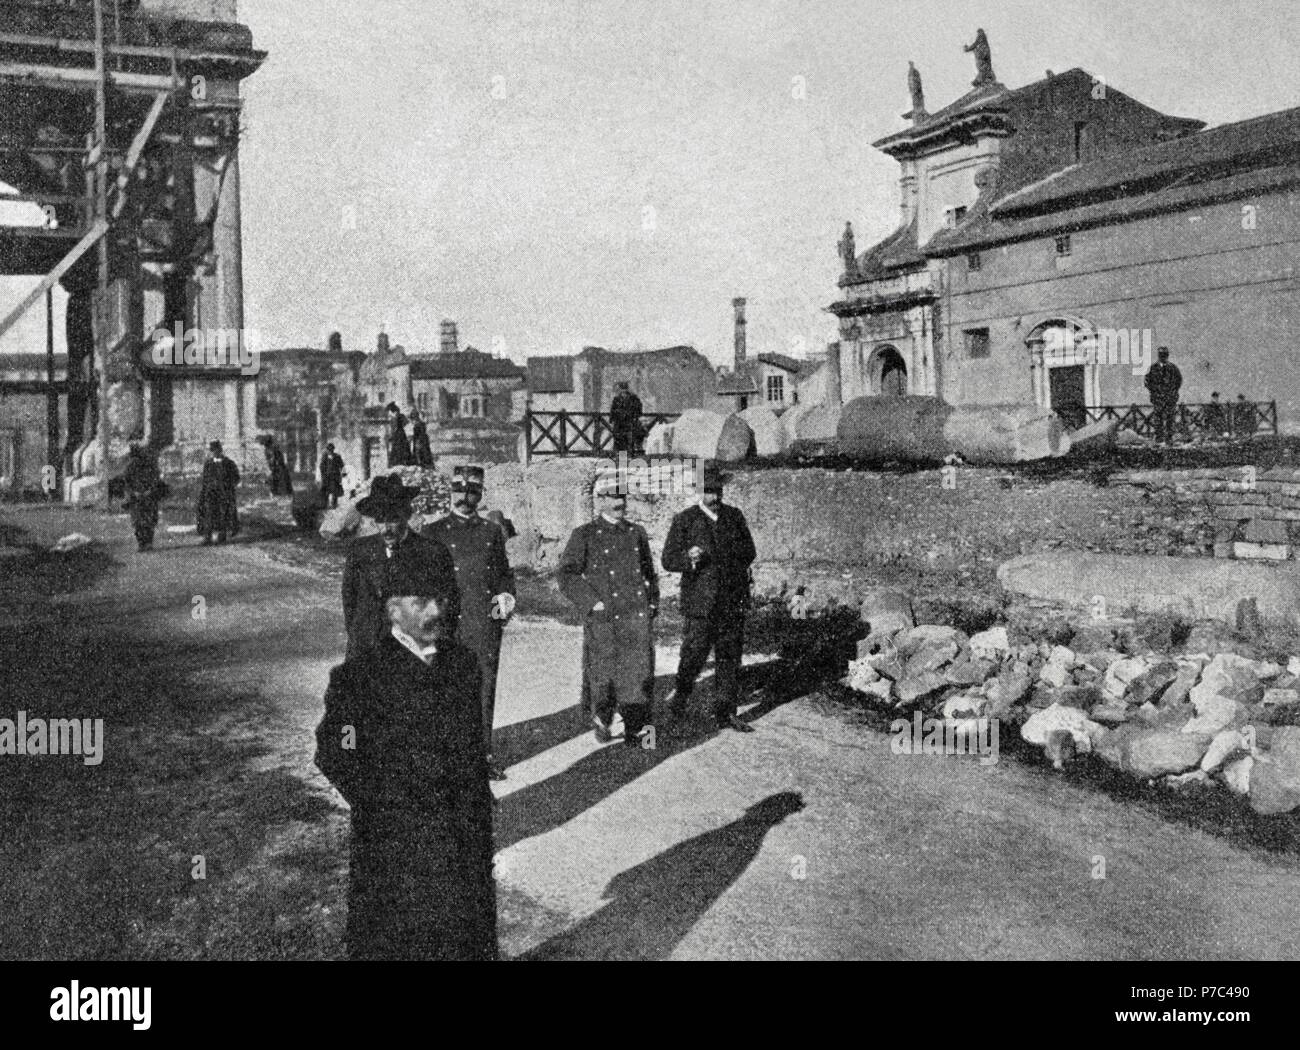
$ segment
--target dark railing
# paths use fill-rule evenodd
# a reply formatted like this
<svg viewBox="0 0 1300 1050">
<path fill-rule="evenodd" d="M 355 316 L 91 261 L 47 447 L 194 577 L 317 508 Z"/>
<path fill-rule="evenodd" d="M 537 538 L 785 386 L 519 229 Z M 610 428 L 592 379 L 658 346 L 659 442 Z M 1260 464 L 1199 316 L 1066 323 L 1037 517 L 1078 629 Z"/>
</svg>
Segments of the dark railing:
<svg viewBox="0 0 1300 1050">
<path fill-rule="evenodd" d="M 1175 420 L 1175 431 L 1186 438 L 1202 437 L 1211 439 L 1244 438 L 1259 434 L 1278 436 L 1277 402 L 1237 402 L 1219 403 L 1179 404 Z M 1119 428 L 1130 430 L 1143 437 L 1156 437 L 1154 406 L 1133 404 L 1126 406 L 1098 406 L 1082 410 L 1087 423 L 1114 419 L 1119 421 Z"/>
<path fill-rule="evenodd" d="M 599 457 L 613 454 L 613 431 L 610 414 L 601 412 L 537 411 L 530 410 L 525 414 L 525 427 L 528 459 L 547 456 L 568 456 Z M 640 417 L 640 432 L 643 437 L 658 423 L 670 422 L 678 418 L 678 413 L 643 413 Z"/>
</svg>

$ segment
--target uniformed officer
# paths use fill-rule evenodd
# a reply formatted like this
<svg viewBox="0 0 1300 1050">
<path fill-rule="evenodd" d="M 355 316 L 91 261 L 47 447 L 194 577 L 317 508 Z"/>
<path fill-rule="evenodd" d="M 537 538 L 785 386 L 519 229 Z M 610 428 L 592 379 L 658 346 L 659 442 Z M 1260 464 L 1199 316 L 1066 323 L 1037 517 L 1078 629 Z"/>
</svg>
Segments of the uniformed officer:
<svg viewBox="0 0 1300 1050">
<path fill-rule="evenodd" d="M 558 565 L 558 582 L 563 593 L 585 615 L 583 666 L 585 691 L 590 698 L 595 737 L 601 744 L 611 740 L 610 725 L 616 709 L 623 715 L 625 745 L 639 746 L 642 737 L 653 731 L 649 725 L 654 677 L 653 620 L 658 611 L 659 594 L 657 574 L 645 529 L 626 520 L 626 491 L 620 489 L 617 477 L 598 477 L 595 495 L 600 513 L 593 521 L 574 529 Z"/>
<path fill-rule="evenodd" d="M 476 654 L 480 663 L 482 716 L 491 778 L 497 780 L 505 779 L 505 772 L 492 755 L 492 734 L 499 655 L 503 630 L 515 607 L 515 577 L 507 558 L 504 533 L 500 527 L 476 513 L 484 491 L 484 472 L 480 467 L 471 466 L 466 468 L 455 468 L 452 486 L 452 512 L 426 527 L 423 534 L 439 541 L 450 551 L 461 598 L 459 641 Z"/>
</svg>

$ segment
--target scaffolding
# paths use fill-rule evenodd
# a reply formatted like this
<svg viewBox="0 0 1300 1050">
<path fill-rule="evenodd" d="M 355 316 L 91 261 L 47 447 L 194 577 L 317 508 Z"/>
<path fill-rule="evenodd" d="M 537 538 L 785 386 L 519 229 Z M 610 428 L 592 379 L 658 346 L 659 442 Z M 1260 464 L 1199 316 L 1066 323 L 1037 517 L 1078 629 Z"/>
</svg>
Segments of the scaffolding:
<svg viewBox="0 0 1300 1050">
<path fill-rule="evenodd" d="M 43 298 L 47 309 L 49 465 L 66 468 L 69 450 L 58 452 L 58 396 L 53 369 L 52 291 L 79 266 L 83 284 L 91 286 L 88 253 L 97 251 L 91 298 L 91 383 L 98 393 L 90 407 L 98 444 L 97 473 L 103 478 L 110 462 L 109 383 L 117 358 L 138 361 L 143 334 L 126 323 L 131 311 L 114 308 L 114 273 L 138 294 L 146 262 L 179 274 L 185 286 L 213 249 L 213 226 L 227 167 L 238 145 L 239 95 L 208 95 L 208 79 L 238 80 L 258 67 L 266 55 L 260 51 L 124 42 L 120 0 L 93 0 L 93 38 L 32 32 L 33 20 L 47 19 L 66 29 L 71 23 L 30 3 L 18 13 L 19 31 L 0 19 L 0 132 L 0 178 L 18 190 L 0 201 L 38 205 L 47 217 L 43 226 L 0 227 L 0 273 L 44 274 L 36 286 L 0 320 L 0 337 Z M 201 153 L 211 157 L 218 188 L 208 215 L 194 214 L 193 166 Z M 81 142 L 69 142 L 68 119 L 46 137 L 33 114 L 44 111 L 74 115 L 72 134 L 83 134 Z M 105 4 L 112 3 L 112 40 L 106 39 Z M 73 390 L 71 346 L 66 390 Z M 7 115 L 21 113 L 29 120 L 11 121 Z"/>
</svg>

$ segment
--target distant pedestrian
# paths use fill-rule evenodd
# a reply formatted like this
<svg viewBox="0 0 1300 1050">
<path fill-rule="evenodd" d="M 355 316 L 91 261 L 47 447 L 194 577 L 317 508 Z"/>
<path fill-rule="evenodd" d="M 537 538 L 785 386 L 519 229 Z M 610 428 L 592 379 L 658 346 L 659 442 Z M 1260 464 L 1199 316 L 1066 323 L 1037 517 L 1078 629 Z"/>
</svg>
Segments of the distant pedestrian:
<svg viewBox="0 0 1300 1050">
<path fill-rule="evenodd" d="M 1212 437 L 1219 438 L 1227 436 L 1228 429 L 1226 419 L 1225 408 L 1220 401 L 1220 393 L 1216 391 L 1211 393 L 1211 401 L 1205 406 L 1204 419 L 1204 425 L 1206 430 Z"/>
<path fill-rule="evenodd" d="M 1254 403 L 1247 400 L 1244 394 L 1239 393 L 1236 402 L 1232 407 L 1233 419 L 1233 429 L 1235 436 L 1242 438 L 1251 437 L 1257 430 L 1257 416 Z"/>
<path fill-rule="evenodd" d="M 196 514 L 198 532 L 203 538 L 202 545 L 211 545 L 214 533 L 219 544 L 238 534 L 239 524 L 235 490 L 240 480 L 240 474 L 234 463 L 224 456 L 221 442 L 215 440 L 209 443 L 210 455 L 203 468 Z"/>
<path fill-rule="evenodd" d="M 615 453 L 624 452 L 631 456 L 639 454 L 642 437 L 640 418 L 643 410 L 641 400 L 630 390 L 628 382 L 618 382 L 617 391 L 610 408 L 610 423 L 613 441 L 613 449 Z"/>
<path fill-rule="evenodd" d="M 713 715 L 719 727 L 750 733 L 754 729 L 736 716 L 740 697 L 739 674 L 743 646 L 745 617 L 750 599 L 749 570 L 757 552 L 743 512 L 722 502 L 726 477 L 711 465 L 706 469 L 702 494 L 697 504 L 676 515 L 671 523 L 663 551 L 664 569 L 682 574 L 680 605 L 684 621 L 682 645 L 670 711 L 675 718 L 683 717 L 696 680 L 712 649 L 715 656 Z"/>
<path fill-rule="evenodd" d="M 144 552 L 152 547 L 159 514 L 159 504 L 167 490 L 162 480 L 153 453 L 134 443 L 129 446 L 128 460 L 122 478 L 125 494 L 125 506 L 129 513 L 139 551 Z"/>
<path fill-rule="evenodd" d="M 327 443 L 325 453 L 320 462 L 320 470 L 322 503 L 328 502 L 330 508 L 337 508 L 338 500 L 343 494 L 342 478 L 347 472 L 342 459 L 336 452 L 333 443 Z"/>
<path fill-rule="evenodd" d="M 412 502 L 420 489 L 404 485 L 395 475 L 382 475 L 374 479 L 369 495 L 356 503 L 357 512 L 376 521 L 378 534 L 354 540 L 348 552 L 342 583 L 342 604 L 348 640 L 347 654 L 352 657 L 379 644 L 388 633 L 389 623 L 384 608 L 384 580 L 392 571 L 407 569 L 413 572 L 429 573 L 442 581 L 441 595 L 449 614 L 443 621 L 454 625 L 459 616 L 460 595 L 455 576 L 455 567 L 448 549 L 438 540 L 424 537 L 411 530 L 408 522 L 412 512 Z"/>
<path fill-rule="evenodd" d="M 654 731 L 650 725 L 654 674 L 653 622 L 658 612 L 659 594 L 658 581 L 646 531 L 639 525 L 626 521 L 627 498 L 614 477 L 597 477 L 595 497 L 600 511 L 594 520 L 573 530 L 558 564 L 557 579 L 562 592 L 584 616 L 583 664 L 583 694 L 588 699 L 596 740 L 602 744 L 612 740 L 610 725 L 616 711 L 623 716 L 625 745 L 639 747 L 643 736 Z"/>
<path fill-rule="evenodd" d="M 493 805 L 479 711 L 479 673 L 474 653 L 451 640 L 454 629 L 444 579 L 432 564 L 415 562 L 400 567 L 394 559 L 375 567 L 385 629 L 377 644 L 333 668 L 316 737 L 315 763 L 352 808 L 347 904 L 346 947 L 350 959 L 417 960 L 495 960 L 498 954 L 492 823 Z"/>
<path fill-rule="evenodd" d="M 1168 361 L 1170 354 L 1167 347 L 1159 347 L 1157 353 L 1157 362 L 1150 367 L 1144 381 L 1154 410 L 1155 438 L 1158 443 L 1168 445 L 1172 440 L 1182 379 L 1179 369 Z"/>
<path fill-rule="evenodd" d="M 257 439 L 263 447 L 269 473 L 269 487 L 273 496 L 293 495 L 292 478 L 283 452 L 273 438 L 268 435 L 263 435 Z"/>
<path fill-rule="evenodd" d="M 434 464 L 428 434 L 427 426 L 421 414 L 414 410 L 411 414 L 412 426 L 412 436 L 411 440 L 413 464 L 422 468 L 431 468 Z"/>
<path fill-rule="evenodd" d="M 493 780 L 505 780 L 505 771 L 492 754 L 492 734 L 499 660 L 503 631 L 515 608 L 515 578 L 506 554 L 505 536 L 501 527 L 478 514 L 477 510 L 483 495 L 484 472 L 481 467 L 456 468 L 452 484 L 452 512 L 426 527 L 424 535 L 440 541 L 450 552 L 460 593 L 459 641 L 476 654 L 481 674 L 481 710 L 490 774 Z"/>
<path fill-rule="evenodd" d="M 387 450 L 389 467 L 413 465 L 413 461 L 409 439 L 406 432 L 406 419 L 395 402 L 389 402 L 386 407 L 389 414 L 389 429 Z"/>
</svg>

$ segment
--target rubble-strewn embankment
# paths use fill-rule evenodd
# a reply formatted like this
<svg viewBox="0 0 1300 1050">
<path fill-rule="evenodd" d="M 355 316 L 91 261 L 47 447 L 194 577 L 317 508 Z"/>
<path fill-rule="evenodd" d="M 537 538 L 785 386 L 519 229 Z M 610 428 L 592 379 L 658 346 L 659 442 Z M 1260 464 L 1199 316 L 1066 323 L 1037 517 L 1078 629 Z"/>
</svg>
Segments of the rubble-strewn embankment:
<svg viewBox="0 0 1300 1050">
<path fill-rule="evenodd" d="M 998 625 L 970 635 L 952 627 L 929 624 L 911 627 L 906 598 L 878 597 L 875 609 L 863 610 L 873 630 L 861 643 L 844 681 L 875 709 L 950 721 L 995 719 L 1044 751 L 1058 768 L 1086 754 L 1128 775 L 1182 789 L 1226 790 L 1247 797 L 1252 808 L 1262 814 L 1284 813 L 1300 806 L 1300 658 L 1267 659 L 1221 624 L 1173 625 L 1183 644 L 1160 651 L 1143 643 L 1142 626 L 1131 622 L 1099 620 L 1071 625 L 1056 622 L 1053 639 L 1034 638 L 1020 626 Z"/>
</svg>

